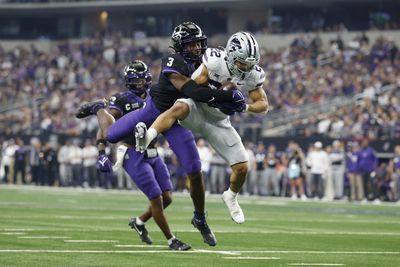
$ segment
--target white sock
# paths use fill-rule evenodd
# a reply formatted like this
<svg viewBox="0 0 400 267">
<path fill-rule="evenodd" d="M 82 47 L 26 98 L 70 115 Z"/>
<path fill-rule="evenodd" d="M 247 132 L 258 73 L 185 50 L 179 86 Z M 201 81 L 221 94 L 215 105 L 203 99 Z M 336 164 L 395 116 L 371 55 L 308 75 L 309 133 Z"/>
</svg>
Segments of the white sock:
<svg viewBox="0 0 400 267">
<path fill-rule="evenodd" d="M 228 191 L 229 195 L 230 194 L 234 197 L 236 197 L 238 193 L 235 192 L 231 190 L 230 186 L 227 191 Z"/>
<path fill-rule="evenodd" d="M 136 219 L 136 223 L 139 225 L 144 225 L 144 223 L 138 216 Z"/>
<path fill-rule="evenodd" d="M 168 238 L 168 245 L 171 245 L 173 240 L 177 238 L 173 235 L 169 240 Z"/>
<path fill-rule="evenodd" d="M 147 142 L 149 143 L 145 145 L 149 145 L 150 144 L 152 140 L 156 138 L 158 134 L 156 130 L 157 129 L 155 129 L 151 127 L 147 130 L 146 135 L 146 142 Z"/>
</svg>

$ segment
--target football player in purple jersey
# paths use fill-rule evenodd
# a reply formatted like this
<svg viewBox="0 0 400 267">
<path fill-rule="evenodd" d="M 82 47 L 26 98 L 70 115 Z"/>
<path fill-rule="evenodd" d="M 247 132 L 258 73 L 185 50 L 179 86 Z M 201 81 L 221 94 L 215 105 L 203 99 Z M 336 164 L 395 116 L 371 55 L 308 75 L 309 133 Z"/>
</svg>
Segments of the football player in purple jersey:
<svg viewBox="0 0 400 267">
<path fill-rule="evenodd" d="M 111 97 L 108 102 L 104 100 L 89 103 L 82 106 L 76 115 L 79 118 L 84 118 L 89 113 L 96 114 L 98 119 L 100 128 L 97 134 L 97 144 L 99 151 L 99 158 L 97 164 L 98 169 L 103 172 L 110 173 L 118 168 L 123 167 L 130 176 L 140 190 L 146 195 L 150 202 L 150 206 L 142 215 L 130 219 L 129 225 L 138 233 L 142 241 L 148 244 L 153 244 L 144 223 L 149 220 L 152 216 L 167 239 L 170 249 L 175 250 L 188 250 L 192 247 L 175 238 L 170 229 L 165 215 L 164 210 L 172 201 L 171 195 L 172 185 L 167 167 L 158 155 L 157 150 L 153 143 L 143 154 L 135 151 L 135 137 L 132 135 L 123 140 L 123 145 L 120 145 L 117 150 L 117 161 L 113 168 L 111 162 L 105 153 L 107 141 L 105 139 L 107 130 L 114 122 L 130 112 L 144 107 L 146 98 L 151 84 L 151 74 L 146 64 L 139 60 L 135 60 L 126 65 L 124 72 L 124 82 L 128 90 L 116 94 Z"/>
</svg>

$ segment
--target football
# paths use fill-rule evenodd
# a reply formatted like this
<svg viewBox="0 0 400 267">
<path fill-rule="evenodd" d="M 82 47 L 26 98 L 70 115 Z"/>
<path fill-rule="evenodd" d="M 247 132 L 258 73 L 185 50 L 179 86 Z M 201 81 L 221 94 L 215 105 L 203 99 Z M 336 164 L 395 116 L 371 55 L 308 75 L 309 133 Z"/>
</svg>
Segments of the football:
<svg viewBox="0 0 400 267">
<path fill-rule="evenodd" d="M 219 89 L 222 90 L 236 90 L 238 89 L 236 84 L 232 82 L 228 81 L 224 83 L 223 83 Z"/>
</svg>

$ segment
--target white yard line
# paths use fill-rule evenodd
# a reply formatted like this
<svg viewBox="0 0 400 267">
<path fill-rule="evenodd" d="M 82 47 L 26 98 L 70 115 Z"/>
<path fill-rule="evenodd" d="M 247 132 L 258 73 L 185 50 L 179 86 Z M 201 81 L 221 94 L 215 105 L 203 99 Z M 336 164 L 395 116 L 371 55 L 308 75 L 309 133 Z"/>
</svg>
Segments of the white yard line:
<svg viewBox="0 0 400 267">
<path fill-rule="evenodd" d="M 346 231 L 308 231 L 308 229 L 304 229 L 304 231 L 276 230 L 266 230 L 249 229 L 245 230 L 214 230 L 214 233 L 237 234 L 278 234 L 301 235 L 344 235 L 367 236 L 400 236 L 400 232 L 368 232 Z M 22 232 L 1 232 L 2 231 L 60 231 L 80 232 L 81 231 L 89 232 L 100 231 L 126 231 L 121 228 L 105 228 L 83 229 L 76 229 L 60 228 L 56 229 L 52 228 L 41 228 L 39 229 L 0 229 L 0 230 L 0 234 L 9 235 L 24 235 L 28 233 Z M 187 233 L 196 233 L 199 231 L 195 229 L 188 229 L 186 230 L 181 230 L 178 232 Z"/>
<path fill-rule="evenodd" d="M 28 233 L 23 232 L 1 232 L 0 234 L 3 235 L 24 235 Z"/>
<path fill-rule="evenodd" d="M 359 232 L 337 231 L 295 231 L 275 230 L 215 230 L 212 232 L 217 233 L 232 233 L 255 234 L 282 234 L 305 235 L 370 235 L 374 236 L 376 235 L 383 236 L 381 235 L 390 236 L 399 236 L 400 232 Z M 193 229 L 195 230 L 181 230 L 178 232 L 198 232 L 198 230 Z"/>
<path fill-rule="evenodd" d="M 137 248 L 166 248 L 169 246 L 165 245 L 126 245 L 116 244 L 112 246 L 116 247 L 131 248 L 129 247 Z"/>
<path fill-rule="evenodd" d="M 345 264 L 329 263 L 292 263 L 287 265 L 291 266 L 344 266 Z"/>
<path fill-rule="evenodd" d="M 70 240 L 66 239 L 68 240 L 64 240 L 64 242 L 77 243 L 117 243 L 120 241 L 114 240 Z"/>
<path fill-rule="evenodd" d="M 17 232 L 21 231 L 23 232 L 26 231 L 33 231 L 36 229 L 28 228 L 0 228 L 0 231 L 19 231 Z"/>
<path fill-rule="evenodd" d="M 281 258 L 275 257 L 221 257 L 224 259 L 242 260 L 250 260 L 248 259 L 253 260 L 278 260 Z"/>
<path fill-rule="evenodd" d="M 62 236 L 20 236 L 16 238 L 23 239 L 67 239 L 72 237 Z"/>
<path fill-rule="evenodd" d="M 272 253 L 281 254 L 341 254 L 356 255 L 360 254 L 365 255 L 400 255 L 400 251 L 348 251 L 267 251 L 269 250 L 261 251 L 235 251 L 213 250 L 191 250 L 183 253 L 200 253 L 221 254 L 230 255 L 251 254 L 274 254 Z M 2 249 L 0 253 L 107 253 L 111 254 L 132 253 L 170 253 L 176 251 L 166 250 L 42 250 L 34 250 L 22 249 L 18 250 L 12 249 Z"/>
</svg>

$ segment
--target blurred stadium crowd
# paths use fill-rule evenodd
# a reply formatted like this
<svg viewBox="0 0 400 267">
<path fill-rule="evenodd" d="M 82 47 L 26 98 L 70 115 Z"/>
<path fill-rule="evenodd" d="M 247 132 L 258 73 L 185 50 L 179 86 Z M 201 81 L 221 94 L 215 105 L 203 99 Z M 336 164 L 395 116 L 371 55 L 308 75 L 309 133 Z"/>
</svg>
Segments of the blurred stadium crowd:
<svg viewBox="0 0 400 267">
<path fill-rule="evenodd" d="M 339 96 L 358 97 L 356 104 L 341 107 L 332 115 L 319 114 L 297 122 L 295 127 L 287 134 L 308 136 L 317 134 L 328 135 L 334 138 L 345 138 L 351 136 L 367 136 L 373 140 L 378 135 L 389 138 L 400 138 L 399 97 L 400 54 L 395 43 L 382 37 L 372 44 L 364 33 L 349 44 L 344 44 L 340 37 L 332 41 L 332 45 L 330 51 L 323 51 L 321 41 L 318 36 L 301 36 L 295 39 L 289 47 L 274 52 L 262 47 L 260 64 L 268 74 L 264 84 L 272 109 L 283 111 L 288 115 L 300 112 L 299 107 L 312 103 L 321 103 L 325 100 Z M 80 103 L 104 97 L 123 90 L 122 71 L 125 64 L 134 58 L 141 59 L 151 67 L 154 82 L 157 82 L 160 65 L 159 58 L 164 51 L 160 51 L 156 45 L 146 45 L 141 47 L 123 44 L 120 37 L 116 35 L 97 36 L 76 42 L 65 42 L 53 47 L 50 52 L 42 52 L 32 46 L 28 49 L 19 47 L 11 51 L 6 51 L 0 47 L 0 87 L 0 103 L 3 110 L 16 109 L 12 112 L 0 112 L 0 135 L 29 134 L 37 134 L 41 132 L 79 135 L 96 131 L 97 122 L 95 118 L 83 121 L 76 120 L 72 115 Z M 237 124 L 244 120 L 261 124 L 262 117 L 247 115 L 232 117 L 232 121 Z M 383 90 L 387 84 L 395 88 L 391 90 Z M 39 105 L 32 105 L 32 99 L 36 99 Z"/>
<path fill-rule="evenodd" d="M 343 200 L 367 202 L 394 201 L 399 201 L 400 187 L 400 145 L 395 146 L 394 157 L 387 161 L 379 162 L 375 150 L 370 147 L 368 139 L 364 139 L 360 142 L 354 141 L 346 144 L 338 140 L 325 146 L 319 141 L 312 144 L 305 151 L 294 141 L 290 141 L 284 151 L 278 151 L 273 143 L 267 147 L 262 143 L 244 142 L 250 157 L 250 171 L 246 182 L 241 193 L 247 195 L 292 197 L 292 199 Z M 113 188 L 134 190 L 136 189 L 129 176 L 121 169 L 111 175 L 106 175 L 97 171 L 96 166 L 98 152 L 93 139 L 87 139 L 83 145 L 78 139 L 70 140 L 61 145 L 50 142 L 41 143 L 38 138 L 33 137 L 28 145 L 20 138 L 8 140 L 2 143 L 1 153 L 2 157 L 0 175 L 2 183 L 15 184 L 27 184 L 53 186 L 64 186 L 100 188 L 108 189 Z M 205 140 L 199 137 L 197 144 L 202 164 L 202 171 L 205 177 L 206 191 L 210 193 L 222 193 L 229 184 L 229 173 L 230 169 L 222 158 L 215 153 Z M 166 142 L 161 141 L 158 145 L 159 154 L 168 166 L 175 191 L 182 191 L 187 192 L 188 186 L 187 175 Z M 113 157 L 112 152 L 108 150 L 111 159 Z"/>
</svg>

